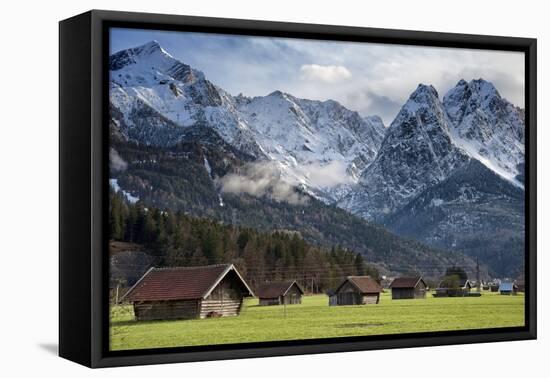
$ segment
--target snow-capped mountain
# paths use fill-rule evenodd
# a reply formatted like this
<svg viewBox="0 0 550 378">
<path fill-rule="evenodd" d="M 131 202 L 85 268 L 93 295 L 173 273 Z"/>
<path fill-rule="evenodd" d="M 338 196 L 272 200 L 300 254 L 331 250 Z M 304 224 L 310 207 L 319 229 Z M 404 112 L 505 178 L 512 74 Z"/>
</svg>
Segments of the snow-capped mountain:
<svg viewBox="0 0 550 378">
<path fill-rule="evenodd" d="M 202 126 L 212 128 L 229 144 L 258 158 L 275 162 L 286 180 L 326 202 L 333 202 L 347 193 L 363 171 L 373 160 L 384 135 L 385 127 L 379 117 L 363 117 L 334 101 L 315 101 L 299 99 L 289 94 L 276 91 L 266 96 L 250 98 L 241 95 L 234 97 L 208 80 L 203 73 L 175 59 L 154 40 L 142 46 L 114 53 L 110 59 L 110 98 L 112 106 L 113 124 L 125 138 L 147 145 L 168 146 L 181 142 L 185 135 L 184 129 L 191 126 Z"/>
<path fill-rule="evenodd" d="M 452 134 L 453 142 L 465 150 L 472 156 L 500 175 L 522 187 L 522 184 L 515 177 L 523 175 L 523 165 L 525 154 L 524 148 L 525 142 L 525 116 L 522 110 L 501 97 L 493 84 L 481 79 L 468 82 L 462 80 L 443 97 L 443 105 L 451 121 L 450 130 Z"/>
<path fill-rule="evenodd" d="M 181 141 L 185 128 L 194 125 L 202 125 L 213 128 L 229 143 L 256 156 L 262 156 L 262 152 L 245 123 L 241 121 L 234 106 L 234 100 L 229 94 L 206 79 L 204 74 L 177 60 L 164 50 L 155 40 L 142 46 L 118 52 L 110 56 L 110 99 L 112 107 L 118 110 L 122 118 L 114 121 L 122 128 L 121 132 L 127 137 L 143 144 L 158 145 L 173 145 Z"/>
<path fill-rule="evenodd" d="M 362 118 L 359 114 L 344 107 L 335 101 L 329 100 L 324 102 L 300 99 L 286 93 L 276 91 L 267 96 L 250 98 L 239 98 L 237 106 L 243 118 L 253 132 L 256 140 L 270 159 L 279 163 L 283 174 L 290 182 L 302 187 L 319 197 L 330 201 L 338 198 L 357 181 L 361 173 L 375 157 L 385 131 L 384 125 L 379 117 Z"/>
<path fill-rule="evenodd" d="M 467 162 L 470 158 L 452 142 L 450 132 L 449 119 L 434 87 L 421 84 L 412 94 L 390 126 L 374 161 L 363 173 L 358 185 L 349 195 L 340 202 L 340 206 L 367 219 L 379 221 L 398 210 L 426 189 L 442 181 L 453 171 Z"/>
<path fill-rule="evenodd" d="M 493 272 L 500 274 L 515 274 L 521 265 L 524 251 L 524 192 L 520 180 L 523 158 L 524 125 L 521 111 L 502 98 L 490 83 L 478 79 L 468 83 L 462 81 L 445 96 L 443 104 L 432 86 L 420 85 L 410 97 L 390 126 L 373 163 L 363 172 L 359 182 L 338 205 L 366 219 L 381 223 L 399 235 L 412 238 L 436 247 L 464 252 L 490 265 Z"/>
</svg>

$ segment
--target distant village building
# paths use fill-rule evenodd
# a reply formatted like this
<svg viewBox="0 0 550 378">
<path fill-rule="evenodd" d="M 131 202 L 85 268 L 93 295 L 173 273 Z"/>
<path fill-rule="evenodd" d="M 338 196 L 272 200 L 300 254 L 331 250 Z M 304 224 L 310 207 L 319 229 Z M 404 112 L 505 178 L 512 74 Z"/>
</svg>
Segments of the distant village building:
<svg viewBox="0 0 550 378">
<path fill-rule="evenodd" d="M 194 267 L 150 268 L 140 279 L 124 296 L 121 301 L 132 302 L 134 309 L 134 313 L 137 320 L 153 320 L 186 319 L 239 315 L 244 297 L 254 295 L 252 291 L 237 270 L 232 264 L 219 264 L 215 265 Z"/>
<path fill-rule="evenodd" d="M 292 304 L 301 304 L 304 292 L 296 281 L 287 281 L 285 282 L 272 282 L 264 284 L 256 290 L 256 294 L 259 299 L 259 306 L 271 305 Z"/>
<path fill-rule="evenodd" d="M 380 294 L 383 290 L 381 286 L 372 278 L 368 276 L 349 276 L 341 283 L 335 291 L 334 295 L 336 298 L 336 305 L 355 305 L 378 304 L 380 299 Z"/>
<path fill-rule="evenodd" d="M 457 297 L 468 296 L 472 287 L 471 282 L 467 279 L 460 279 L 455 282 L 449 279 L 443 279 L 436 288 L 436 292 L 434 296 L 439 297 Z"/>
<path fill-rule="evenodd" d="M 518 291 L 518 287 L 515 283 L 511 282 L 504 282 L 500 284 L 499 290 L 501 295 L 516 295 Z"/>
<path fill-rule="evenodd" d="M 399 277 L 393 280 L 390 286 L 392 293 L 392 299 L 417 299 L 426 297 L 427 286 L 422 277 L 419 276 L 415 277 Z"/>
</svg>

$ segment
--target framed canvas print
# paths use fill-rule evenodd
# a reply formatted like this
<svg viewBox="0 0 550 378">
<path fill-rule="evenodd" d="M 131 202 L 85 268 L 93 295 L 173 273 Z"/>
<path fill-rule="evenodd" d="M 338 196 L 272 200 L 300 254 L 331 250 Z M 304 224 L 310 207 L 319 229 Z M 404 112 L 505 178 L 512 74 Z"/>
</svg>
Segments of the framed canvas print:
<svg viewBox="0 0 550 378">
<path fill-rule="evenodd" d="M 101 11 L 92 11 L 60 22 L 60 355 L 87 366 L 98 367 L 529 339 L 536 338 L 536 142 L 536 40 L 532 39 Z"/>
</svg>

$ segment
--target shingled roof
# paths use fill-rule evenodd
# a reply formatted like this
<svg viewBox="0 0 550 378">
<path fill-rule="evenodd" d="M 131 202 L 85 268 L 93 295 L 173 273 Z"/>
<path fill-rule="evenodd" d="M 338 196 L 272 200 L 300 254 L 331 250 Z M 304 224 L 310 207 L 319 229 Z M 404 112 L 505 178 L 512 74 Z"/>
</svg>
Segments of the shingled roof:
<svg viewBox="0 0 550 378">
<path fill-rule="evenodd" d="M 261 285 L 256 291 L 256 295 L 260 298 L 277 298 L 281 296 L 284 296 L 293 285 L 296 285 L 300 292 L 303 294 L 304 292 L 301 288 L 296 281 L 286 281 L 282 282 L 272 282 Z"/>
<path fill-rule="evenodd" d="M 390 285 L 390 288 L 397 288 L 395 289 L 404 288 L 415 288 L 418 284 L 419 282 L 423 282 L 426 287 L 426 285 L 424 281 L 423 281 L 422 277 L 418 276 L 416 277 L 399 277 L 394 279 Z"/>
<path fill-rule="evenodd" d="M 372 278 L 369 276 L 348 276 L 339 286 L 336 290 L 337 293 L 343 285 L 348 281 L 358 289 L 362 294 L 366 294 L 381 293 L 383 290 L 381 286 Z"/>
<path fill-rule="evenodd" d="M 234 272 L 242 284 L 243 288 L 249 295 L 253 295 L 252 291 L 232 264 L 218 264 L 206 266 L 186 267 L 150 268 L 142 277 L 126 294 L 120 301 L 131 301 L 129 302 L 142 301 L 178 300 L 199 299 L 206 298 L 224 277 L 231 272 Z"/>
</svg>

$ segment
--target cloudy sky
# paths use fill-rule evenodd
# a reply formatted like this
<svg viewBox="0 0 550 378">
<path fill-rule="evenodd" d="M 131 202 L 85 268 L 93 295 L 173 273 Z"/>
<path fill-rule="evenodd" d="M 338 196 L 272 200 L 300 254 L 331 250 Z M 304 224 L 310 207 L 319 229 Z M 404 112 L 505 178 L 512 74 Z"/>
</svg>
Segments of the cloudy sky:
<svg viewBox="0 0 550 378">
<path fill-rule="evenodd" d="M 262 96 L 278 90 L 290 93 L 297 97 L 321 100 L 333 99 L 363 115 L 380 115 L 386 124 L 390 124 L 400 108 L 419 83 L 430 84 L 437 89 L 441 97 L 462 78 L 468 81 L 473 79 L 482 78 L 492 82 L 503 96 L 518 106 L 524 107 L 524 53 L 461 49 L 440 48 L 379 44 L 323 41 L 281 38 L 232 36 L 211 34 L 124 29 L 111 29 L 111 53 L 140 45 L 156 39 L 163 48 L 176 58 L 204 72 L 207 78 L 233 95 Z"/>
</svg>

